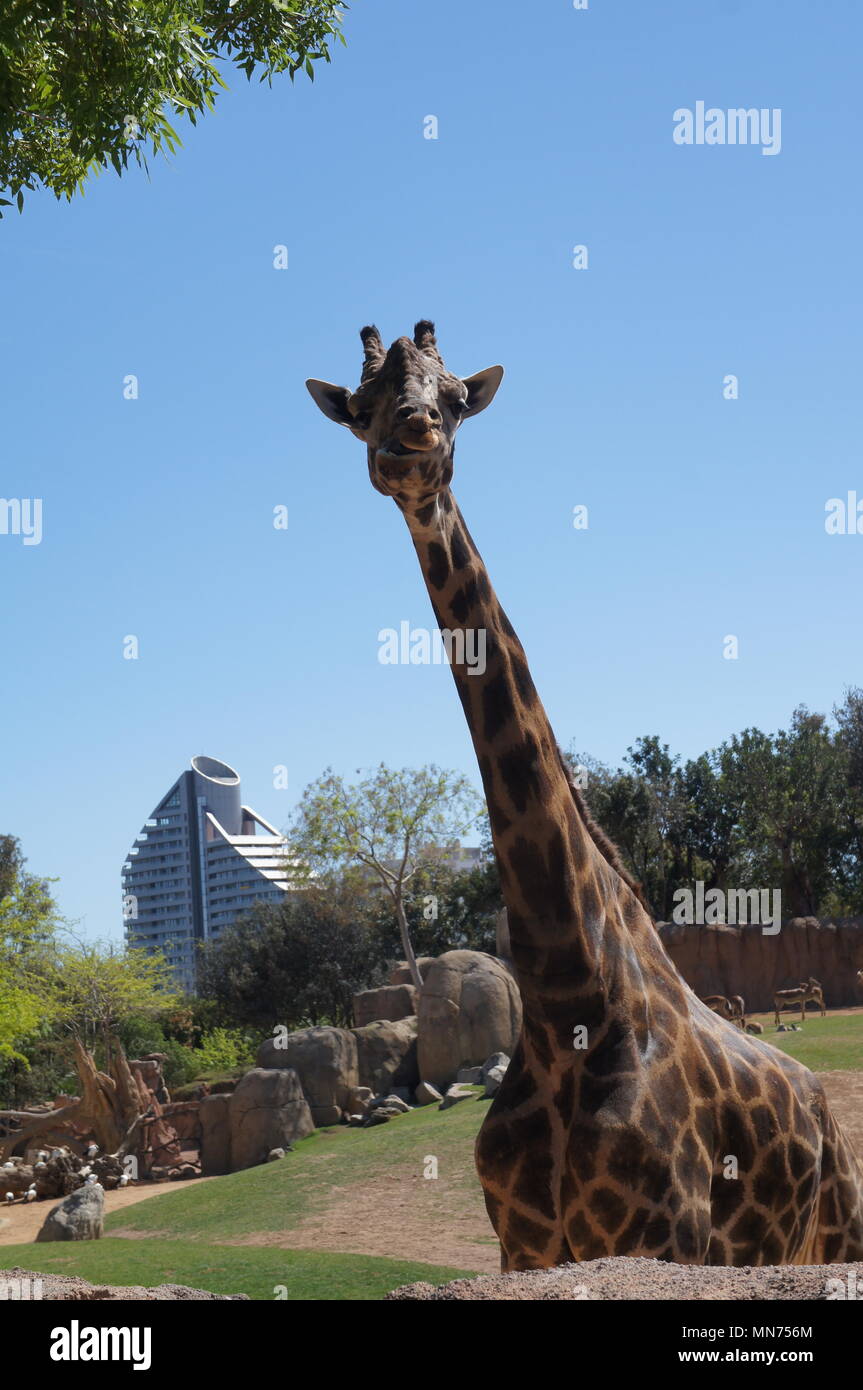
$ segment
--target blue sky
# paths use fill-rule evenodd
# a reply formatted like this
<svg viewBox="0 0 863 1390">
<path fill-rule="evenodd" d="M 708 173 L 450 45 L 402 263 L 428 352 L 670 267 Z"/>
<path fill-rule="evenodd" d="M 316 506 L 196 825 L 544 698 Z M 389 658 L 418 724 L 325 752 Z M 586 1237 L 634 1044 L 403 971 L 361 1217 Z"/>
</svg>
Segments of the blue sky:
<svg viewBox="0 0 863 1390">
<path fill-rule="evenodd" d="M 302 384 L 309 374 L 355 385 L 360 363 L 358 327 L 375 320 L 388 342 L 432 316 L 449 366 L 465 375 L 500 360 L 508 372 L 493 407 L 461 430 L 453 488 L 527 654 L 559 739 L 616 765 L 637 735 L 656 732 L 689 757 L 745 726 L 780 727 L 798 702 L 829 711 L 848 684 L 861 684 L 861 536 L 825 534 L 825 501 L 863 487 L 860 453 L 860 6 L 852 0 L 721 3 L 546 0 L 538 7 L 512 0 L 358 0 L 346 23 L 348 43 L 314 81 L 248 87 L 242 76 L 170 163 L 153 161 L 151 178 L 103 176 L 72 206 L 38 194 L 0 224 L 3 496 L 43 499 L 42 544 L 0 534 L 3 759 L 0 829 L 19 834 L 32 871 L 57 876 L 60 907 L 92 936 L 121 936 L 119 868 L 142 822 L 194 753 L 209 753 L 239 768 L 246 800 L 278 826 L 321 769 L 438 763 L 478 777 L 459 702 L 445 668 L 379 665 L 379 629 L 432 623 L 428 600 L 403 520 L 368 483 L 363 447 L 317 413 Z M 673 112 L 697 103 L 782 109 L 782 149 L 674 144 Z M 589 506 L 589 530 L 572 529 L 574 505 Z M 589 269 L 572 269 L 573 245 L 588 245 Z M 727 373 L 739 376 L 739 400 L 722 397 Z M 289 790 L 273 789 L 275 765 L 288 766 Z M 140 640 L 139 660 L 122 659 L 127 634 Z M 276 505 L 290 508 L 287 532 L 272 527 Z M 723 659 L 725 635 L 739 637 L 739 659 Z M 288 246 L 288 270 L 273 269 L 273 247 Z M 139 378 L 139 399 L 123 399 L 126 375 Z M 438 117 L 438 140 L 423 138 L 425 116 Z"/>
</svg>

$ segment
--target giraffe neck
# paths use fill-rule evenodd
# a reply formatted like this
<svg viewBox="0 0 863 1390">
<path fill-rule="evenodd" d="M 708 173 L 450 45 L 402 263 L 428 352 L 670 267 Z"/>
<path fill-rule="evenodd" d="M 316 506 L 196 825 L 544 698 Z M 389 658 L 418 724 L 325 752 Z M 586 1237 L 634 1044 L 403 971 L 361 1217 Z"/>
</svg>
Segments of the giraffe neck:
<svg viewBox="0 0 863 1390">
<path fill-rule="evenodd" d="M 483 563 L 451 493 L 447 489 L 423 507 L 404 512 L 440 629 L 485 634 L 485 663 L 465 664 L 456 645 L 450 664 L 477 755 L 508 914 L 513 961 L 523 992 L 565 989 L 599 976 L 609 987 L 624 960 L 633 958 L 626 919 L 639 917 L 649 922 L 635 895 L 600 848 L 573 787 L 546 714 L 533 683 L 522 646 L 494 594 Z M 463 644 L 470 657 L 482 652 L 482 641 Z"/>
</svg>

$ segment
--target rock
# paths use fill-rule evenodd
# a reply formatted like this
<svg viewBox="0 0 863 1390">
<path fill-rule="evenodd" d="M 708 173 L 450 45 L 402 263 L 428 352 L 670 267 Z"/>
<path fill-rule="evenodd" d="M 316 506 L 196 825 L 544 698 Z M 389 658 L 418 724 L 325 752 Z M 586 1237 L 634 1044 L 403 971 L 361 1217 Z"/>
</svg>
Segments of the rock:
<svg viewBox="0 0 863 1390">
<path fill-rule="evenodd" d="M 494 1066 L 485 1072 L 484 1079 L 485 1090 L 484 1091 L 484 1098 L 491 1098 L 495 1096 L 506 1074 L 506 1068 L 502 1066 Z"/>
<path fill-rule="evenodd" d="M 350 1115 L 363 1115 L 374 1098 L 374 1093 L 370 1087 L 358 1086 L 352 1089 L 349 1095 L 347 1109 Z"/>
<path fill-rule="evenodd" d="M 813 976 L 821 983 L 828 1007 L 860 1005 L 855 972 L 863 968 L 863 917 L 836 919 L 796 918 L 782 924 L 780 933 L 765 936 L 760 926 L 658 924 L 657 929 L 667 952 L 691 988 L 700 996 L 742 994 L 748 1012 L 773 1010 L 773 990 L 793 987 Z"/>
<path fill-rule="evenodd" d="M 348 1127 L 361 1127 L 364 1125 L 366 1116 L 363 1114 L 353 1114 L 348 1117 Z"/>
<path fill-rule="evenodd" d="M 280 1146 L 271 1150 L 267 1156 L 267 1163 L 278 1161 L 286 1157 L 286 1150 Z"/>
<path fill-rule="evenodd" d="M 104 1205 L 104 1192 L 99 1184 L 80 1187 L 51 1209 L 36 1237 L 36 1242 L 63 1241 L 74 1241 L 98 1239 L 103 1235 Z"/>
<path fill-rule="evenodd" d="M 474 1092 L 463 1085 L 453 1084 L 448 1088 L 444 1097 L 438 1109 L 445 1110 L 462 1101 L 470 1099 L 474 1096 Z"/>
<path fill-rule="evenodd" d="M 755 1035 L 763 1034 L 763 1027 L 761 1023 L 756 1021 L 746 1024 L 746 1032 Z"/>
<path fill-rule="evenodd" d="M 410 971 L 406 961 L 400 961 L 393 968 L 388 978 L 388 983 L 392 985 L 413 983 Z M 427 969 L 434 963 L 435 957 L 417 957 L 417 964 L 421 977 L 425 981 Z"/>
<path fill-rule="evenodd" d="M 420 1082 L 415 1091 L 415 1097 L 418 1105 L 422 1106 L 441 1102 L 443 1098 L 442 1093 L 429 1083 L 425 1082 Z"/>
<path fill-rule="evenodd" d="M 682 1265 L 638 1256 L 617 1256 L 524 1272 L 463 1278 L 438 1286 L 425 1282 L 399 1287 L 385 1296 L 387 1300 L 449 1301 L 454 1300 L 485 1301 L 637 1301 L 648 1306 L 650 1302 L 709 1301 L 713 1307 L 719 1301 L 777 1300 L 794 1302 L 799 1317 L 799 1301 L 824 1301 L 826 1281 L 834 1279 L 847 1288 L 852 1277 L 858 1277 L 859 1266 L 851 1264 L 742 1267 Z"/>
<path fill-rule="evenodd" d="M 494 1068 L 502 1067 L 504 1071 L 508 1068 L 511 1058 L 506 1053 L 498 1051 L 487 1058 L 482 1068 L 483 1077 Z"/>
<path fill-rule="evenodd" d="M 6 1160 L 15 1164 L 13 1169 L 0 1169 L 0 1182 L 4 1191 L 12 1191 L 16 1197 L 22 1195 L 31 1185 L 35 1179 L 38 1188 L 40 1173 L 34 1173 L 33 1165 L 12 1160 Z M 55 1195 L 52 1189 L 48 1195 Z"/>
<path fill-rule="evenodd" d="M 392 1093 L 394 1086 L 407 1087 L 410 1095 L 419 1081 L 417 1066 L 417 1018 L 409 1018 L 396 1021 L 377 1021 L 350 1032 L 356 1042 L 359 1084 L 370 1088 L 375 1095 Z"/>
<path fill-rule="evenodd" d="M 170 1179 L 174 1181 L 180 1181 L 194 1179 L 200 1176 L 198 1169 L 193 1165 L 188 1163 L 184 1163 L 177 1169 L 171 1172 Z"/>
<path fill-rule="evenodd" d="M 457 950 L 448 952 L 432 962 L 427 971 L 419 1005 L 418 1024 L 418 1060 L 421 1076 L 436 1087 L 446 1087 L 463 1067 L 481 1066 L 498 1049 L 511 1055 L 519 1036 L 521 1024 L 521 1005 L 516 983 L 503 965 L 492 956 L 478 952 Z"/>
<path fill-rule="evenodd" d="M 483 1078 L 483 1066 L 473 1066 L 460 1068 L 456 1077 L 457 1082 L 463 1084 L 477 1085 L 482 1084 Z"/>
<path fill-rule="evenodd" d="M 201 1126 L 201 1154 L 202 1176 L 224 1175 L 232 1171 L 231 1156 L 230 1093 L 220 1093 L 204 1097 L 199 1103 L 199 1111 Z"/>
<path fill-rule="evenodd" d="M 385 1107 L 391 1110 L 395 1113 L 406 1113 L 410 1111 L 411 1107 L 398 1096 L 391 1094 L 391 1095 L 377 1098 L 371 1102 L 369 1109 L 378 1109 Z"/>
<path fill-rule="evenodd" d="M 392 1115 L 400 1112 L 391 1111 L 384 1107 L 379 1107 L 369 1112 L 363 1119 L 362 1123 L 363 1127 L 371 1127 L 379 1124 L 388 1123 Z"/>
<path fill-rule="evenodd" d="M 341 1123 L 343 1112 L 341 1108 L 337 1106 L 329 1107 L 317 1107 L 312 1112 L 313 1117 L 316 1127 L 328 1127 Z"/>
<path fill-rule="evenodd" d="M 359 1028 L 376 1021 L 395 1021 L 416 1015 L 418 994 L 414 985 L 410 983 L 401 983 L 363 991 L 353 997 L 354 1024 Z"/>
<path fill-rule="evenodd" d="M 50 1273 L 36 1273 L 17 1267 L 0 1271 L 0 1287 L 6 1288 L 13 1283 L 21 1289 L 21 1296 L 54 1301 L 228 1301 L 249 1301 L 246 1294 L 222 1295 L 174 1284 L 163 1284 L 151 1287 L 131 1286 L 112 1286 L 92 1283 L 76 1276 L 71 1277 Z"/>
<path fill-rule="evenodd" d="M 153 1095 L 160 1105 L 168 1105 L 171 1101 L 170 1094 L 165 1084 L 163 1074 L 163 1065 L 168 1059 L 166 1054 L 158 1053 L 151 1053 L 140 1059 L 129 1059 L 128 1064 L 132 1072 Z"/>
<path fill-rule="evenodd" d="M 259 1049 L 257 1056 L 258 1067 L 269 1069 L 291 1069 L 298 1075 L 304 1096 L 310 1108 L 315 1125 L 338 1124 L 343 1110 L 348 1110 L 351 1092 L 361 1082 L 357 1066 L 357 1045 L 351 1030 L 326 1026 L 299 1030 L 281 1038 L 267 1038 Z"/>
<path fill-rule="evenodd" d="M 268 1154 L 273 1148 L 282 1147 L 309 1134 L 314 1127 L 311 1112 L 303 1094 L 298 1074 L 291 1070 L 257 1068 L 246 1073 L 229 1099 L 232 1169 L 236 1171 L 264 1163 Z"/>
<path fill-rule="evenodd" d="M 183 1143 L 183 1147 L 191 1147 L 200 1143 L 202 1134 L 200 1115 L 200 1101 L 195 1100 L 180 1102 L 173 1102 L 164 1106 L 162 1110 L 163 1117 L 167 1120 L 174 1129 L 178 1137 Z"/>
</svg>

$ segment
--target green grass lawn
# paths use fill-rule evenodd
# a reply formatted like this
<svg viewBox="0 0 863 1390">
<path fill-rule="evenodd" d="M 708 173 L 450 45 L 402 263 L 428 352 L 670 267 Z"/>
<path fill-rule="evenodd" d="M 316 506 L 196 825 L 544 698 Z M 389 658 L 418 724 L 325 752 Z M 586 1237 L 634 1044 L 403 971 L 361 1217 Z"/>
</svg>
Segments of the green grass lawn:
<svg viewBox="0 0 863 1390">
<path fill-rule="evenodd" d="M 242 1293 L 255 1300 L 378 1300 L 398 1285 L 418 1281 L 442 1283 L 472 1271 L 368 1256 L 254 1247 L 236 1247 L 174 1239 L 132 1240 L 106 1237 L 99 1241 L 42 1245 L 28 1244 L 0 1247 L 0 1264 L 6 1268 L 18 1266 L 31 1272 L 81 1276 L 96 1283 L 152 1286 L 162 1283 L 175 1283 L 223 1294 Z"/>
<path fill-rule="evenodd" d="M 446 1184 L 448 1210 L 460 1213 L 483 1208 L 473 1160 L 473 1143 L 489 1103 L 476 1099 L 442 1112 L 434 1106 L 421 1108 L 367 1131 L 340 1126 L 314 1132 L 283 1160 L 198 1184 L 180 1184 L 160 1195 L 107 1216 L 105 1238 L 94 1243 L 0 1246 L 0 1266 L 72 1274 L 110 1284 L 181 1283 L 219 1293 L 245 1293 L 253 1299 L 273 1299 L 276 1286 L 285 1286 L 289 1300 L 376 1300 L 400 1284 L 421 1280 L 438 1283 L 477 1271 L 372 1256 L 284 1249 L 269 1245 L 227 1245 L 222 1242 L 295 1229 L 305 1220 L 325 1211 L 335 1188 L 344 1191 L 390 1180 L 394 1173 L 421 1174 L 427 1154 L 436 1156 L 440 1182 Z M 117 1230 L 140 1232 L 140 1239 L 116 1237 Z M 497 1243 L 489 1224 L 486 1243 Z M 383 1197 L 380 1220 L 388 1219 Z"/>
<path fill-rule="evenodd" d="M 855 1071 L 863 1069 L 863 1012 L 850 1015 L 828 1015 L 823 1018 L 815 1011 L 808 1010 L 800 1032 L 777 1033 L 773 1013 L 753 1014 L 748 1021 L 760 1021 L 765 1029 L 760 1037 L 795 1058 L 814 1071 L 842 1070 Z M 800 1023 L 799 1009 L 796 1014 L 786 1011 L 780 1016 L 785 1023 Z"/>
<path fill-rule="evenodd" d="M 426 1154 L 437 1157 L 439 1177 L 451 1185 L 453 1203 L 466 1206 L 482 1201 L 473 1160 L 473 1144 L 489 1102 L 466 1101 L 443 1113 L 434 1106 L 420 1108 L 378 1127 L 354 1130 L 341 1125 L 317 1131 L 301 1142 L 284 1160 L 220 1178 L 201 1185 L 181 1185 L 164 1196 L 123 1210 L 106 1220 L 106 1234 L 119 1229 L 193 1240 L 220 1241 L 262 1232 L 294 1230 L 303 1219 L 326 1210 L 334 1186 L 343 1189 L 389 1179 L 393 1173 L 412 1169 L 420 1174 Z M 489 1241 L 495 1242 L 489 1226 Z"/>
</svg>

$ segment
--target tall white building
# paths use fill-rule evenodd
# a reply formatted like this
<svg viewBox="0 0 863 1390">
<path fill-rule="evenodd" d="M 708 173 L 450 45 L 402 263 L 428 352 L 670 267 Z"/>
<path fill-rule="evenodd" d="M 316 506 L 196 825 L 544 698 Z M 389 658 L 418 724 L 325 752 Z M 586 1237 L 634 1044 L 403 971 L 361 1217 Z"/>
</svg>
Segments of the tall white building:
<svg viewBox="0 0 863 1390">
<path fill-rule="evenodd" d="M 196 943 L 213 939 L 255 901 L 280 902 L 290 885 L 284 836 L 242 802 L 239 775 L 226 763 L 201 755 L 191 760 L 191 769 L 183 772 L 151 814 L 135 841 L 122 869 L 123 907 L 127 944 L 152 951 L 162 951 L 172 966 L 177 986 L 189 992 L 194 991 Z"/>
</svg>

